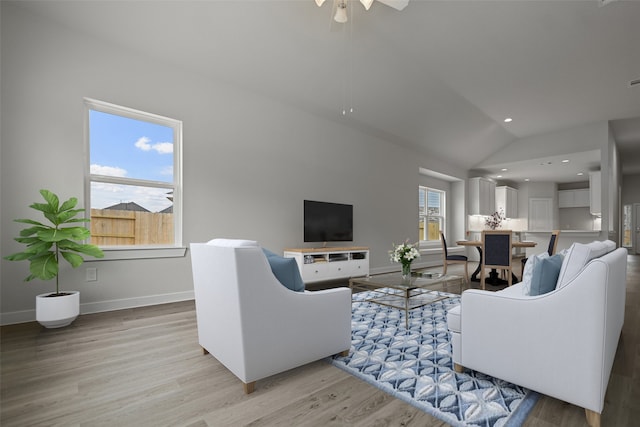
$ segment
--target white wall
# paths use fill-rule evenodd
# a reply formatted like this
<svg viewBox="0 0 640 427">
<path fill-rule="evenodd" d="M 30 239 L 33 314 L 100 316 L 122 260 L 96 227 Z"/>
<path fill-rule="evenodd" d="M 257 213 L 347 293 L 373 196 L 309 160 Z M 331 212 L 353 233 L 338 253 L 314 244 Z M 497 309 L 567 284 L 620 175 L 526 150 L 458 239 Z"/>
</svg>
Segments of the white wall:
<svg viewBox="0 0 640 427">
<path fill-rule="evenodd" d="M 390 267 L 387 253 L 391 244 L 416 235 L 418 168 L 424 167 L 461 178 L 467 172 L 346 126 L 337 115 L 334 121 L 321 118 L 206 76 L 198 75 L 71 31 L 2 2 L 2 95 L 1 158 L 2 256 L 22 249 L 13 239 L 21 227 L 10 220 L 34 215 L 27 206 L 39 198 L 38 189 L 47 188 L 65 198 L 76 196 L 83 202 L 83 96 L 184 120 L 184 243 L 203 241 L 216 237 L 254 238 L 276 253 L 284 248 L 302 246 L 302 207 L 304 198 L 354 204 L 354 244 L 371 247 L 371 268 Z M 98 282 L 84 282 L 85 268 L 61 271 L 64 288 L 81 291 L 81 311 L 86 312 L 182 299 L 192 297 L 190 258 L 90 262 L 98 271 Z M 40 282 L 21 283 L 28 270 L 27 262 L 2 261 L 1 322 L 33 319 L 34 295 L 52 290 L 52 284 Z"/>
</svg>

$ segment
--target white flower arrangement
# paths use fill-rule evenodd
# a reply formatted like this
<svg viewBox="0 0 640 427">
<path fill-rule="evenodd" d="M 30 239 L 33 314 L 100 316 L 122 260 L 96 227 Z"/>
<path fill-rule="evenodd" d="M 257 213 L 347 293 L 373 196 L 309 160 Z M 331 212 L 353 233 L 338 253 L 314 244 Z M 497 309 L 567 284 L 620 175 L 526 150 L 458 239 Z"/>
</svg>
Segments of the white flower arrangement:
<svg viewBox="0 0 640 427">
<path fill-rule="evenodd" d="M 417 243 L 413 244 L 408 243 L 408 238 L 403 244 L 397 245 L 393 244 L 393 250 L 389 251 L 390 259 L 392 262 L 396 262 L 404 264 L 409 264 L 415 259 L 420 257 L 420 254 L 416 247 L 418 245 Z"/>
</svg>

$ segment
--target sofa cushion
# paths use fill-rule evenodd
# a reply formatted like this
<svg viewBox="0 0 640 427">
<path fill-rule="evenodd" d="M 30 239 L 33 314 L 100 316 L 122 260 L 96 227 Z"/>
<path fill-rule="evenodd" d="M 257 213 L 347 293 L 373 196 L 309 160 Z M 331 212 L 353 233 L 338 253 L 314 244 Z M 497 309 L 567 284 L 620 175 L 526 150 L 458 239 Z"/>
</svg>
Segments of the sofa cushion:
<svg viewBox="0 0 640 427">
<path fill-rule="evenodd" d="M 278 255 L 268 250 L 263 248 L 263 251 L 270 265 L 272 271 L 276 278 L 286 287 L 291 290 L 298 292 L 304 292 L 305 288 L 305 285 L 300 274 L 296 260 L 293 258 L 286 258 Z"/>
<path fill-rule="evenodd" d="M 534 268 L 531 281 L 531 285 L 529 295 L 533 296 L 545 294 L 555 289 L 563 261 L 563 255 L 557 254 L 550 257 L 545 258 L 539 261 Z"/>
<path fill-rule="evenodd" d="M 528 258 L 524 268 L 522 280 L 523 284 L 522 295 L 530 295 L 531 282 L 533 271 L 536 265 L 540 263 L 540 261 L 549 257 L 548 252 L 544 252 Z"/>
<path fill-rule="evenodd" d="M 455 332 L 461 332 L 461 318 L 460 314 L 461 310 L 461 305 L 457 305 L 451 309 L 447 312 L 447 326 L 450 331 Z"/>
<path fill-rule="evenodd" d="M 235 239 L 231 239 L 217 238 L 211 240 L 206 244 L 219 247 L 259 247 L 258 242 L 251 240 Z"/>
<path fill-rule="evenodd" d="M 606 242 L 595 241 L 588 244 L 573 243 L 563 261 L 562 267 L 558 279 L 557 288 L 562 288 L 577 275 L 588 262 L 605 254 L 611 251 L 611 244 Z M 613 246 L 615 247 L 615 242 Z"/>
</svg>

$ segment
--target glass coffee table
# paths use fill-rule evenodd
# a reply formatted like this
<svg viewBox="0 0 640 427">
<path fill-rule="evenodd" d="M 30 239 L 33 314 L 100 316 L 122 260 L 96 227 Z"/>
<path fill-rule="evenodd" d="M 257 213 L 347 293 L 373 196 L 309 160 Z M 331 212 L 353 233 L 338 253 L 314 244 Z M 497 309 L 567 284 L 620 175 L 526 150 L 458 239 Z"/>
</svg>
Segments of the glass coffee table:
<svg viewBox="0 0 640 427">
<path fill-rule="evenodd" d="M 351 278 L 348 283 L 352 291 L 368 291 L 372 297 L 361 300 L 400 309 L 405 311 L 405 326 L 408 330 L 409 311 L 450 297 L 441 294 L 433 288 L 441 286 L 446 289 L 451 285 L 458 285 L 461 291 L 463 278 L 459 276 L 428 272 L 413 272 L 411 277 L 404 279 L 400 273 L 393 273 Z"/>
</svg>

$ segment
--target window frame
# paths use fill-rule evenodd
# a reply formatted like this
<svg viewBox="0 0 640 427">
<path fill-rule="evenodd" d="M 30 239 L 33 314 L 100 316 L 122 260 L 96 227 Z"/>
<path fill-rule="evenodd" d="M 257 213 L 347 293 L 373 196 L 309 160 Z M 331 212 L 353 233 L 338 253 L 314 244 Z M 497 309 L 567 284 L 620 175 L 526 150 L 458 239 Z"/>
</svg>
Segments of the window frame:
<svg viewBox="0 0 640 427">
<path fill-rule="evenodd" d="M 439 189 L 423 185 L 419 185 L 418 204 L 418 213 L 419 227 L 421 222 L 424 221 L 426 227 L 429 218 L 437 218 L 441 224 L 441 231 L 446 234 L 446 214 L 447 192 Z M 428 215 L 428 192 L 438 192 L 441 196 L 441 215 Z M 440 246 L 440 239 L 438 236 L 438 240 L 422 240 L 423 236 L 419 236 L 419 241 L 420 247 L 425 248 Z M 420 209 L 420 193 L 424 191 L 425 205 L 425 215 L 421 214 Z"/>
<path fill-rule="evenodd" d="M 187 248 L 183 246 L 182 237 L 183 220 L 182 209 L 182 149 L 183 143 L 182 138 L 183 128 L 182 121 L 110 103 L 89 98 L 84 98 L 85 181 L 84 192 L 86 217 L 91 218 L 91 184 L 95 182 L 130 185 L 159 188 L 165 188 L 173 191 L 173 202 L 174 240 L 173 244 L 157 245 L 116 245 L 100 246 L 105 254 L 105 260 L 122 259 L 181 257 L 185 255 Z M 166 126 L 173 129 L 173 182 L 169 183 L 157 181 L 92 174 L 90 170 L 91 156 L 90 125 L 90 114 L 91 110 Z"/>
</svg>

